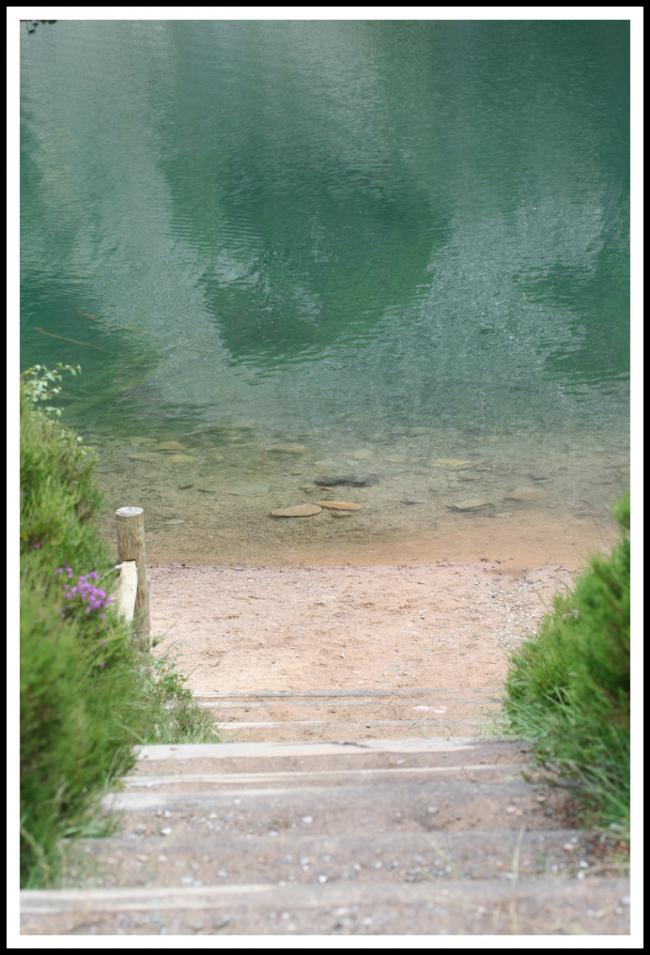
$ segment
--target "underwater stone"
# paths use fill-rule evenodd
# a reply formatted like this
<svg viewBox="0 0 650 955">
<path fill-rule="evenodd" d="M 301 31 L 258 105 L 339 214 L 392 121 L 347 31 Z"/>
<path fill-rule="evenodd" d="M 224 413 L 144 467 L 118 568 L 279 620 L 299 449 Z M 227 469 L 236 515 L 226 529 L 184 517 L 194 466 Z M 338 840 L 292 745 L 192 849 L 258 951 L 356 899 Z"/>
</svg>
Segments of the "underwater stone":
<svg viewBox="0 0 650 955">
<path fill-rule="evenodd" d="M 313 516 L 321 512 L 322 508 L 315 504 L 303 504 L 285 508 L 275 509 L 270 512 L 270 516 L 278 518 L 303 517 Z"/>
<path fill-rule="evenodd" d="M 464 512 L 480 510 L 493 506 L 492 502 L 486 499 L 474 499 L 461 502 L 447 505 L 448 509 L 455 512 Z"/>
<path fill-rule="evenodd" d="M 175 440 L 170 440 L 166 441 L 158 442 L 155 446 L 155 450 L 162 451 L 186 451 L 186 446 L 180 442 Z"/>
<path fill-rule="evenodd" d="M 358 510 L 362 508 L 361 504 L 351 502 L 335 501 L 320 501 L 314 502 L 322 508 L 337 511 L 344 511 L 348 512 Z"/>
<path fill-rule="evenodd" d="M 359 478 L 349 475 L 329 477 L 319 477 L 314 479 L 314 483 L 320 486 L 328 486 L 332 487 L 337 486 L 367 487 L 375 485 L 379 483 L 379 479 L 374 473 L 365 478 Z"/>
<path fill-rule="evenodd" d="M 521 486 L 514 489 L 507 494 L 504 499 L 506 500 L 524 503 L 533 502 L 543 499 L 547 497 L 547 492 L 543 489 L 537 486 Z"/>
</svg>

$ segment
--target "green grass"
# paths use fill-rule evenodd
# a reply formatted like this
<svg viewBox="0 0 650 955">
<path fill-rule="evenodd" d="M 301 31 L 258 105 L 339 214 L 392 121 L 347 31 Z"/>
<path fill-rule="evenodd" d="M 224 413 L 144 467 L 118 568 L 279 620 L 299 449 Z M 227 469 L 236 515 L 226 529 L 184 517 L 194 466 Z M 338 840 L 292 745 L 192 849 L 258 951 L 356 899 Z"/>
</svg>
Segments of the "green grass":
<svg viewBox="0 0 650 955">
<path fill-rule="evenodd" d="M 21 714 L 20 737 L 21 769 L 21 886 L 28 887 L 55 885 L 60 874 L 62 841 L 98 829 L 98 796 L 134 763 L 134 744 L 216 741 L 214 722 L 196 706 L 182 676 L 168 659 L 155 660 L 136 648 L 130 629 L 109 606 L 90 609 L 88 603 L 65 597 L 64 588 L 69 576 L 56 570 L 69 564 L 73 578 L 96 570 L 99 587 L 109 592 L 117 579 L 111 558 L 94 525 L 102 503 L 93 478 L 94 455 L 41 404 L 56 394 L 57 373 L 47 372 L 48 378 L 26 375 L 21 382 L 21 675 Z"/>
<path fill-rule="evenodd" d="M 513 655 L 506 685 L 505 713 L 513 732 L 531 738 L 538 761 L 558 771 L 573 787 L 585 824 L 616 829 L 629 834 L 630 646 L 630 594 L 629 495 L 614 509 L 620 528 L 619 539 L 608 557 L 592 557 L 586 570 L 577 579 L 571 592 L 555 597 L 552 611 L 543 618 L 537 634 L 524 642 Z"/>
</svg>

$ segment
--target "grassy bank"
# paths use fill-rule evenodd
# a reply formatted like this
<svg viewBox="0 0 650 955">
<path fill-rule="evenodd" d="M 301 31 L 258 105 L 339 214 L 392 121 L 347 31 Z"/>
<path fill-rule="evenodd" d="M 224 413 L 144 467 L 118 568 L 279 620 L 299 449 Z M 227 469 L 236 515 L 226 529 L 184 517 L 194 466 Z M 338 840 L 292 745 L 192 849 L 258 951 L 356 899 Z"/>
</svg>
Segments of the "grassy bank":
<svg viewBox="0 0 650 955">
<path fill-rule="evenodd" d="M 52 405 L 60 390 L 61 374 L 38 369 L 23 375 L 21 382 L 21 727 L 21 886 L 28 887 L 55 884 L 59 872 L 62 840 L 86 833 L 95 823 L 99 796 L 112 779 L 132 766 L 134 743 L 215 741 L 213 721 L 194 705 L 190 692 L 170 661 L 153 659 L 135 649 L 129 627 L 115 614 L 110 593 L 117 580 L 112 560 L 96 530 L 94 519 L 103 505 L 93 477 L 94 455 L 73 432 L 62 426 Z"/>
<path fill-rule="evenodd" d="M 505 713 L 514 731 L 533 740 L 538 761 L 555 768 L 573 786 L 587 824 L 612 827 L 625 833 L 629 832 L 630 647 L 630 594 L 629 495 L 614 510 L 620 527 L 620 538 L 608 557 L 593 557 L 570 593 L 555 598 L 552 611 L 543 618 L 537 635 L 526 641 L 513 656 L 506 687 Z"/>
</svg>

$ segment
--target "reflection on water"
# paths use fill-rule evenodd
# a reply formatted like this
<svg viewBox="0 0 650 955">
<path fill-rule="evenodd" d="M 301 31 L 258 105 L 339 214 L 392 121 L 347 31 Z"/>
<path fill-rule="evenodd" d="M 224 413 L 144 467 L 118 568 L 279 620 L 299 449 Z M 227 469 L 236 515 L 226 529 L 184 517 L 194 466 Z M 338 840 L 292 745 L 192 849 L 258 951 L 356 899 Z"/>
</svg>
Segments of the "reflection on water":
<svg viewBox="0 0 650 955">
<path fill-rule="evenodd" d="M 149 507 L 182 491 L 184 509 L 204 507 L 197 481 L 271 486 L 256 505 L 291 503 L 324 459 L 340 469 L 360 450 L 381 476 L 375 529 L 436 520 L 419 505 L 390 505 L 404 497 L 445 498 L 432 458 L 487 459 L 493 467 L 474 482 L 491 497 L 552 460 L 556 487 L 548 501 L 601 516 L 626 480 L 628 397 L 628 26 L 623 22 L 58 22 L 22 38 L 21 289 L 22 363 L 80 362 L 85 372 L 70 388 L 67 418 L 105 454 L 104 477 L 112 496 L 123 494 L 126 453 L 136 447 L 146 456 L 127 465 L 134 492 Z M 142 439 L 180 441 L 191 460 L 148 464 Z M 307 444 L 300 466 L 267 452 L 274 442 Z"/>
</svg>

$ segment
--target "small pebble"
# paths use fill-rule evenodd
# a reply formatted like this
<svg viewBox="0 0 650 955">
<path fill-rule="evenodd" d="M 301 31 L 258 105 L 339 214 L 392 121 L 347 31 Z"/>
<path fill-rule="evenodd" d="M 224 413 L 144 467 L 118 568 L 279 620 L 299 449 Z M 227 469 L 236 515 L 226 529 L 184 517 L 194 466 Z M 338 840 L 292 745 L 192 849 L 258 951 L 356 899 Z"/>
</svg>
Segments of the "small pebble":
<svg viewBox="0 0 650 955">
<path fill-rule="evenodd" d="M 172 833 L 172 829 L 168 827 L 165 827 L 160 830 L 160 834 L 166 836 L 171 834 Z"/>
</svg>

